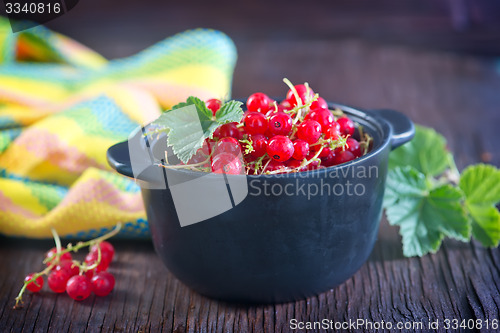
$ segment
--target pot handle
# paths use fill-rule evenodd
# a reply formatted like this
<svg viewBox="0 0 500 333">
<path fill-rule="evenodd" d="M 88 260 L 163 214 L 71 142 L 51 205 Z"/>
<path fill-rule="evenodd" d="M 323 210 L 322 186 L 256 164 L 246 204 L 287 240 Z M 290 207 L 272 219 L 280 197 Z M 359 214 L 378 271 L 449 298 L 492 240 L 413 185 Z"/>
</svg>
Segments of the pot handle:
<svg viewBox="0 0 500 333">
<path fill-rule="evenodd" d="M 134 178 L 132 167 L 129 154 L 128 141 L 124 141 L 116 144 L 107 149 L 107 160 L 110 166 L 114 169 L 121 174 L 129 177 Z"/>
<path fill-rule="evenodd" d="M 376 110 L 371 110 L 381 118 L 385 120 L 391 126 L 393 130 L 391 141 L 391 149 L 393 150 L 398 147 L 410 141 L 414 137 L 415 133 L 415 127 L 413 123 L 408 116 L 398 111 L 393 110 L 389 109 L 378 109 Z"/>
</svg>

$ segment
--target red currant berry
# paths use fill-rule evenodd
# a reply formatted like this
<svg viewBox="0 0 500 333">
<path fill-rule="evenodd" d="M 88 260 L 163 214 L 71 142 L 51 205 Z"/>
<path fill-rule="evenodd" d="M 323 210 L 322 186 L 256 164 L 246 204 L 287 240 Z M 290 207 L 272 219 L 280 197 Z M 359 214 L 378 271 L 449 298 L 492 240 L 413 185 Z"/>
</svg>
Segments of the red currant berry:
<svg viewBox="0 0 500 333">
<path fill-rule="evenodd" d="M 61 293 L 65 291 L 67 282 L 71 276 L 70 275 L 65 269 L 56 269 L 51 272 L 48 277 L 47 280 L 49 288 L 56 293 Z"/>
<path fill-rule="evenodd" d="M 227 153 L 231 154 L 235 157 L 239 155 L 241 152 L 241 147 L 238 141 L 235 139 L 231 137 L 225 137 L 227 138 L 223 138 L 218 141 L 215 150 L 215 155 L 217 155 L 221 153 Z"/>
<path fill-rule="evenodd" d="M 334 150 L 330 150 L 329 154 L 325 157 L 322 158 L 322 163 L 320 163 L 326 167 L 329 167 L 335 165 L 335 152 Z"/>
<path fill-rule="evenodd" d="M 38 276 L 35 280 L 28 283 L 26 287 L 29 291 L 34 292 L 38 292 L 42 289 L 44 282 L 42 276 Z M 25 277 L 25 282 L 31 280 L 35 274 L 36 273 L 31 273 Z"/>
<path fill-rule="evenodd" d="M 342 117 L 337 120 L 337 122 L 340 127 L 340 132 L 343 136 L 350 135 L 352 136 L 354 133 L 355 128 L 354 123 L 352 120 L 347 117 Z"/>
<path fill-rule="evenodd" d="M 115 280 L 113 275 L 111 273 L 104 271 L 105 272 L 100 272 L 96 274 L 96 275 L 92 277 L 91 281 L 94 293 L 98 296 L 107 296 L 113 289 L 115 284 Z"/>
<path fill-rule="evenodd" d="M 237 126 L 236 122 L 226 124 L 222 125 L 216 129 L 213 136 L 218 138 L 231 137 L 235 138 L 235 139 L 239 140 L 241 139 L 240 132 Z"/>
<path fill-rule="evenodd" d="M 311 103 L 310 109 L 313 110 L 319 108 L 321 108 L 328 109 L 328 105 L 326 101 L 321 97 L 317 97 L 319 98 L 315 101 Z"/>
<path fill-rule="evenodd" d="M 314 96 L 314 91 L 309 87 L 310 88 L 307 87 L 303 84 L 298 84 L 300 85 L 295 85 L 295 88 L 299 97 L 301 98 L 302 104 L 306 104 L 306 99 L 308 100 Z M 297 101 L 295 95 L 291 89 L 287 92 L 286 99 L 288 102 L 292 107 L 297 105 Z M 309 92 L 309 96 L 308 98 L 308 94 Z"/>
<path fill-rule="evenodd" d="M 340 125 L 336 122 L 334 121 L 332 125 L 328 126 L 326 130 L 324 130 L 325 138 L 326 140 L 330 139 L 333 141 L 335 141 L 339 139 L 340 135 Z"/>
<path fill-rule="evenodd" d="M 318 159 L 316 159 L 312 161 L 307 165 L 307 170 L 314 170 L 318 168 L 319 164 L 320 163 Z M 312 152 L 305 158 L 309 161 L 314 158 L 314 152 Z"/>
<path fill-rule="evenodd" d="M 346 150 L 341 150 L 335 153 L 334 163 L 336 164 L 336 165 L 348 162 L 353 160 L 356 158 L 350 151 Z"/>
<path fill-rule="evenodd" d="M 306 141 L 299 139 L 293 141 L 294 151 L 292 157 L 296 160 L 302 161 L 309 153 L 309 149 L 310 149 L 309 145 Z"/>
<path fill-rule="evenodd" d="M 321 135 L 321 126 L 317 121 L 313 120 L 304 120 L 297 128 L 297 136 L 298 138 L 307 142 L 310 144 L 312 144 L 316 143 Z"/>
<path fill-rule="evenodd" d="M 318 156 L 318 158 L 320 158 L 328 156 L 330 154 L 331 150 L 329 147 L 320 145 L 316 145 L 311 147 L 314 154 L 315 156 L 318 151 L 322 146 L 323 148 Z"/>
<path fill-rule="evenodd" d="M 213 159 L 211 166 L 213 173 L 237 174 L 243 174 L 244 172 L 242 161 L 240 158 L 236 157 L 232 154 L 223 152 L 224 153 L 217 154 Z"/>
<path fill-rule="evenodd" d="M 268 172 L 277 171 L 285 168 L 285 164 L 284 163 L 273 160 L 271 160 L 267 166 L 263 171 L 265 172 L 270 171 Z"/>
<path fill-rule="evenodd" d="M 269 140 L 267 148 L 267 152 L 270 157 L 275 160 L 279 162 L 284 162 L 291 158 L 294 152 L 294 147 L 292 141 L 288 137 L 281 135 L 277 135 Z"/>
<path fill-rule="evenodd" d="M 216 99 L 210 99 L 205 102 L 207 108 L 211 110 L 213 115 L 215 116 L 216 113 L 220 108 L 222 104 L 220 100 Z"/>
<path fill-rule="evenodd" d="M 302 162 L 296 159 L 291 159 L 287 161 L 286 164 L 287 167 L 293 169 L 299 168 Z"/>
<path fill-rule="evenodd" d="M 71 298 L 75 300 L 80 301 L 85 299 L 89 297 L 92 291 L 92 285 L 90 281 L 87 276 L 83 275 L 77 275 L 70 278 L 67 282 L 66 287 L 66 291 Z"/>
<path fill-rule="evenodd" d="M 98 253 L 96 252 L 91 252 L 86 255 L 85 259 L 85 263 L 89 266 L 93 265 L 97 262 L 98 258 Z M 97 267 L 93 269 L 97 272 L 98 272 L 106 270 L 109 266 L 109 262 L 103 260 L 102 255 L 101 253 L 101 260 L 97 266 Z"/>
<path fill-rule="evenodd" d="M 52 258 L 50 257 L 54 258 L 47 262 L 47 266 L 49 266 L 55 258 L 55 256 L 57 252 L 57 248 L 55 247 L 51 249 L 46 253 L 45 258 Z M 72 260 L 72 257 L 70 253 L 68 252 L 67 252 L 60 255 L 60 260 Z"/>
<path fill-rule="evenodd" d="M 52 270 L 56 270 L 60 269 L 64 270 L 71 276 L 77 275 L 79 273 L 79 269 L 78 266 L 74 265 L 74 263 L 70 260 L 64 260 L 59 263 L 59 264 L 55 266 Z"/>
<path fill-rule="evenodd" d="M 269 129 L 273 134 L 278 135 L 287 135 L 291 132 L 292 128 L 292 124 L 293 122 L 291 117 L 287 114 L 283 112 L 279 112 L 272 114 L 269 119 Z"/>
<path fill-rule="evenodd" d="M 362 154 L 359 142 L 353 138 L 349 137 L 347 140 L 347 146 L 346 150 L 350 151 L 356 158 L 361 156 Z"/>
<path fill-rule="evenodd" d="M 249 96 L 246 103 L 248 111 L 261 112 L 265 114 L 268 111 L 272 108 L 273 104 L 273 100 L 265 94 L 263 93 L 258 92 Z"/>
<path fill-rule="evenodd" d="M 252 142 L 252 146 L 254 150 L 249 154 L 252 156 L 256 158 L 263 156 L 266 152 L 268 141 L 266 137 L 264 135 L 260 134 L 254 134 L 256 135 L 251 135 L 250 138 Z"/>
<path fill-rule="evenodd" d="M 101 260 L 103 260 L 109 263 L 111 263 L 115 253 L 114 247 L 108 242 L 107 241 L 103 241 L 98 244 L 93 245 L 91 248 L 90 252 L 94 252 L 97 256 L 98 247 L 101 251 Z"/>
<path fill-rule="evenodd" d="M 268 121 L 265 115 L 261 113 L 257 112 L 247 112 L 243 119 L 244 128 L 247 134 L 263 134 L 267 131 L 268 127 Z"/>
<path fill-rule="evenodd" d="M 317 121 L 322 127 L 323 131 L 327 130 L 329 126 L 333 125 L 335 121 L 333 114 L 327 109 L 320 108 L 318 109 L 314 109 L 306 115 L 305 120 L 309 119 Z"/>
</svg>

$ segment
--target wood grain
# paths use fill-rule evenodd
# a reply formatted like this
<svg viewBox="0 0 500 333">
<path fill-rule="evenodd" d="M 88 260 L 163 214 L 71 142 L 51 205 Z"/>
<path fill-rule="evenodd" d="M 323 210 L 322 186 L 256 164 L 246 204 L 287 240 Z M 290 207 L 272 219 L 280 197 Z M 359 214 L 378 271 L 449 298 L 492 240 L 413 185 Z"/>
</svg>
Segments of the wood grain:
<svg viewBox="0 0 500 333">
<path fill-rule="evenodd" d="M 421 322 L 426 325 L 431 321 L 449 319 L 499 319 L 500 299 L 500 249 L 486 249 L 475 243 L 445 241 L 439 253 L 418 258 L 403 258 L 398 228 L 389 226 L 384 218 L 381 224 L 378 241 L 369 260 L 354 276 L 338 287 L 317 296 L 293 303 L 255 306 L 229 304 L 205 298 L 189 290 L 165 269 L 148 241 L 115 241 L 117 256 L 110 270 L 116 276 L 117 284 L 111 295 L 101 298 L 93 296 L 82 302 L 73 302 L 69 297 L 45 291 L 25 298 L 25 308 L 12 311 L 13 301 L 25 274 L 41 268 L 43 253 L 52 246 L 51 242 L 0 238 L 0 332 L 272 332 L 288 332 L 291 318 L 301 321 L 319 321 L 325 318 L 336 321 L 347 321 L 362 318 L 372 321 L 399 322 Z M 433 126 L 447 137 L 450 149 L 456 154 L 459 168 L 478 161 L 488 153 L 492 164 L 500 167 L 500 147 L 497 143 L 500 120 L 500 77 L 489 60 L 453 54 L 414 50 L 402 47 L 388 47 L 356 40 L 345 40 L 333 42 L 309 41 L 281 42 L 249 41 L 238 44 L 240 58 L 235 74 L 233 96 L 241 97 L 260 89 L 272 95 L 283 95 L 287 89 L 281 82 L 284 75 L 295 82 L 308 81 L 314 89 L 327 99 L 366 108 L 394 108 L 407 114 L 417 123 Z"/>
</svg>

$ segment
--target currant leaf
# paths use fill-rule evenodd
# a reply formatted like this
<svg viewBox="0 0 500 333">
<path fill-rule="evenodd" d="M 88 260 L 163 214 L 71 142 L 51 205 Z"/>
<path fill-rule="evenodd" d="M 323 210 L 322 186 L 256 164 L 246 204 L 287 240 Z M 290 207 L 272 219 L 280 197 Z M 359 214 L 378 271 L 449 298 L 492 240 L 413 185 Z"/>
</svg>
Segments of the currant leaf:
<svg viewBox="0 0 500 333">
<path fill-rule="evenodd" d="M 231 122 L 238 122 L 243 118 L 242 102 L 232 100 L 223 104 L 220 108 L 215 114 L 216 120 L 219 124 L 223 124 Z"/>
<path fill-rule="evenodd" d="M 450 152 L 446 148 L 446 141 L 444 137 L 432 129 L 417 125 L 415 137 L 409 142 L 393 151 L 390 155 L 389 162 L 389 168 L 392 169 L 396 167 L 411 166 L 426 175 L 435 176 L 443 172 L 448 167 L 451 156 Z"/>
<path fill-rule="evenodd" d="M 491 165 L 479 164 L 465 168 L 460 179 L 459 185 L 465 195 L 465 204 L 471 220 L 473 237 L 482 243 L 483 246 L 496 247 L 500 242 L 500 214 L 495 206 L 500 200 L 500 170 Z"/>
<path fill-rule="evenodd" d="M 471 230 L 465 211 L 462 205 L 463 193 L 458 189 L 448 184 L 435 187 L 427 180 L 425 175 L 413 167 L 407 166 L 405 167 L 396 167 L 389 172 L 384 200 L 384 205 L 389 223 L 400 226 L 400 231 L 403 241 L 403 251 L 405 256 L 420 256 L 437 251 L 445 235 L 465 242 L 469 239 Z"/>
</svg>

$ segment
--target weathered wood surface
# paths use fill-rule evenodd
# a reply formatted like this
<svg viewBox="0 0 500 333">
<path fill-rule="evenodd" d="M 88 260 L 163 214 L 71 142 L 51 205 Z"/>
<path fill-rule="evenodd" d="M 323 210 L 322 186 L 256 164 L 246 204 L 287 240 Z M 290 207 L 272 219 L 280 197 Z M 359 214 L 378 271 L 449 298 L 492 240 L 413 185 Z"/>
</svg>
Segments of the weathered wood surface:
<svg viewBox="0 0 500 333">
<path fill-rule="evenodd" d="M 391 227 L 383 219 L 378 241 L 368 262 L 350 279 L 340 286 L 315 297 L 294 303 L 258 306 L 235 305 L 208 299 L 189 290 L 166 270 L 154 252 L 149 242 L 127 241 L 116 242 L 117 257 L 110 270 L 116 275 L 117 286 L 110 296 L 102 298 L 92 297 L 80 303 L 74 302 L 65 295 L 56 295 L 47 291 L 27 297 L 24 309 L 12 310 L 13 300 L 26 274 L 40 268 L 43 253 L 52 246 L 51 242 L 28 241 L 0 238 L 0 332 L 160 332 L 274 332 L 289 331 L 289 321 L 294 318 L 300 321 L 319 321 L 325 318 L 341 322 L 363 318 L 375 322 L 421 322 L 427 325 L 431 321 L 449 319 L 499 319 L 500 297 L 500 249 L 486 249 L 477 244 L 446 241 L 438 253 L 420 258 L 403 258 L 397 228 Z M 327 99 L 366 108 L 393 108 L 405 112 L 417 123 L 433 126 L 448 138 L 450 147 L 457 156 L 459 168 L 483 158 L 500 167 L 500 150 L 498 130 L 500 123 L 500 77 L 492 61 L 457 55 L 412 50 L 401 47 L 384 47 L 352 40 L 332 42 L 309 41 L 293 42 L 243 42 L 238 44 L 240 56 L 234 79 L 234 96 L 245 96 L 257 90 L 264 91 L 272 95 L 283 95 L 287 88 L 280 81 L 284 75 L 294 82 L 308 81 L 314 89 Z"/>
</svg>

